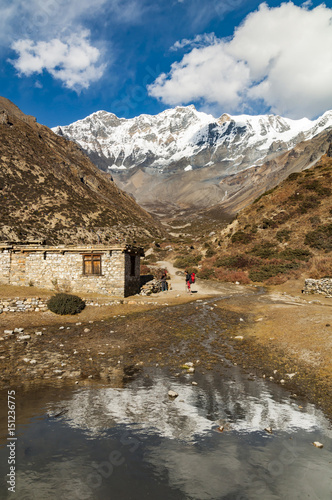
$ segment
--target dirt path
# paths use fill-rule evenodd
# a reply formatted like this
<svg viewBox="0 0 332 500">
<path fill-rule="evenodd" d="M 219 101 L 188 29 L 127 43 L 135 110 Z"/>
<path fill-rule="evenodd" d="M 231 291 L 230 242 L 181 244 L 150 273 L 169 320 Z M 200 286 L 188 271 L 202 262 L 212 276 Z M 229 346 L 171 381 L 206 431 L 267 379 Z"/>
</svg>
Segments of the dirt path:
<svg viewBox="0 0 332 500">
<path fill-rule="evenodd" d="M 187 289 L 185 281 L 185 273 L 174 267 L 172 263 L 168 261 L 158 261 L 157 265 L 162 268 L 166 268 L 171 278 L 169 282 L 171 286 L 171 290 L 168 291 L 167 294 L 172 297 L 177 296 L 184 296 L 188 295 Z M 218 289 L 213 283 L 202 280 L 196 279 L 195 283 L 191 285 L 192 295 L 192 299 L 198 298 L 202 296 L 211 296 L 220 295 L 222 292 L 222 290 Z M 228 287 L 225 283 L 224 290 L 226 291 Z"/>
</svg>

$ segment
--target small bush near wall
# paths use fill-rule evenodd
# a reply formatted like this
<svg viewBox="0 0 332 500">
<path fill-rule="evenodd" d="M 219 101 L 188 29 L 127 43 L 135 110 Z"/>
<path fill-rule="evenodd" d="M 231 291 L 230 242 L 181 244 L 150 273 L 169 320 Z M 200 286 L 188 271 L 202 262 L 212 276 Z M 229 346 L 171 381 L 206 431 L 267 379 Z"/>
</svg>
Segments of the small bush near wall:
<svg viewBox="0 0 332 500">
<path fill-rule="evenodd" d="M 85 307 L 85 303 L 80 297 L 73 295 L 63 293 L 59 293 L 50 298 L 50 299 L 47 303 L 48 309 L 53 312 L 57 314 L 63 315 L 72 314 L 70 315 L 76 314 L 82 311 Z"/>
</svg>

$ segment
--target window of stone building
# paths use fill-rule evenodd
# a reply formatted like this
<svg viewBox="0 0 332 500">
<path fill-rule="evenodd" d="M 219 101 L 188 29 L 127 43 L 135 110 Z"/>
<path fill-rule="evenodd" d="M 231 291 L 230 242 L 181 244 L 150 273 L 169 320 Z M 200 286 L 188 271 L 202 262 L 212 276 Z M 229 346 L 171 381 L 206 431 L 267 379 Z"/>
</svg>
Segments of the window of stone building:
<svg viewBox="0 0 332 500">
<path fill-rule="evenodd" d="M 83 256 L 83 274 L 86 275 L 101 275 L 101 255 L 95 254 L 86 254 L 84 255 Z"/>
<path fill-rule="evenodd" d="M 130 255 L 130 276 L 135 276 L 136 274 L 136 256 L 134 255 Z"/>
</svg>

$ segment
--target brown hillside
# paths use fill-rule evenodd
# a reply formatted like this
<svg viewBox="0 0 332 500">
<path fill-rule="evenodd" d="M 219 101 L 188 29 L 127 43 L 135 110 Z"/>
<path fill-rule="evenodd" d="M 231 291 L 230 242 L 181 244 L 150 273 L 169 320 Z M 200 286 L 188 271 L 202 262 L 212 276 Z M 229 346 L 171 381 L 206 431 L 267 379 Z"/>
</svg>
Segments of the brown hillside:
<svg viewBox="0 0 332 500">
<path fill-rule="evenodd" d="M 305 270 L 307 276 L 317 278 L 332 275 L 332 157 L 332 147 L 330 146 L 328 154 L 323 156 L 315 166 L 300 173 L 293 173 L 278 186 L 266 192 L 254 201 L 251 205 L 240 212 L 235 220 L 209 244 L 215 250 L 210 252 L 212 256 L 203 261 L 200 273 L 203 277 L 211 277 L 233 281 L 237 280 L 245 282 L 254 281 L 258 282 L 265 281 L 274 284 L 281 283 L 291 276 L 296 277 Z"/>
<path fill-rule="evenodd" d="M 219 186 L 230 195 L 218 205 L 223 211 L 233 216 L 238 212 L 249 205 L 261 194 L 278 185 L 292 173 L 302 171 L 314 165 L 327 151 L 332 141 L 332 130 L 328 129 L 318 134 L 312 139 L 298 143 L 294 148 L 277 156 L 273 159 L 266 162 L 262 165 L 250 168 L 226 177 L 220 181 Z"/>
<path fill-rule="evenodd" d="M 0 184 L 1 213 L 0 228 L 0 241 L 9 240 L 46 239 L 48 243 L 108 242 L 117 240 L 129 242 L 135 240 L 141 244 L 146 240 L 161 235 L 160 225 L 129 196 L 118 188 L 109 175 L 102 173 L 74 143 L 56 135 L 50 129 L 37 123 L 34 118 L 23 114 L 15 105 L 1 96 L 0 101 L 0 151 L 1 155 Z"/>
</svg>

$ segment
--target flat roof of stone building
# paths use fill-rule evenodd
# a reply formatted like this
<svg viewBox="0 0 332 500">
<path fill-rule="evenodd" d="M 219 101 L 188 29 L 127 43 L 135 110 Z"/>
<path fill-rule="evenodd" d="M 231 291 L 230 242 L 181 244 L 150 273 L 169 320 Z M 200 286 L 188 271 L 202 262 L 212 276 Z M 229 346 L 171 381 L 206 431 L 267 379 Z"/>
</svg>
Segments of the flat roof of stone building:
<svg viewBox="0 0 332 500">
<path fill-rule="evenodd" d="M 132 245 L 104 245 L 100 244 L 78 245 L 52 245 L 54 246 L 47 245 L 37 242 L 15 243 L 17 242 L 0 242 L 0 250 L 9 250 L 25 252 L 57 252 L 62 253 L 66 252 L 75 253 L 93 253 L 113 251 L 120 251 L 124 253 L 129 253 L 144 256 L 144 248 Z"/>
</svg>

